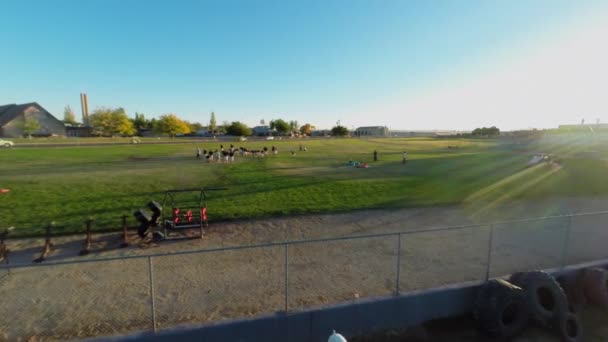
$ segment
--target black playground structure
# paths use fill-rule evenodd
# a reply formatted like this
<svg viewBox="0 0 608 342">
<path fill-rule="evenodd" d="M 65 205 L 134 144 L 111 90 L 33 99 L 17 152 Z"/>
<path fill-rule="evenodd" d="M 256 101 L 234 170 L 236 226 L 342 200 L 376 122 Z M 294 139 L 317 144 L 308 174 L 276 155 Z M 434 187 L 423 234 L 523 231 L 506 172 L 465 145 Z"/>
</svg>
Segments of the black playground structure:
<svg viewBox="0 0 608 342">
<path fill-rule="evenodd" d="M 146 205 L 150 212 L 143 209 L 135 211 L 134 216 L 139 223 L 138 230 L 138 235 L 143 239 L 150 238 L 154 241 L 161 241 L 166 239 L 174 232 L 191 229 L 199 228 L 199 237 L 202 238 L 204 233 L 204 228 L 208 227 L 208 219 L 207 196 L 207 191 L 216 191 L 227 190 L 227 188 L 209 187 L 204 188 L 166 190 L 162 203 L 162 205 L 155 201 L 151 201 Z M 198 193 L 196 197 L 193 196 L 190 200 L 180 200 L 177 195 L 187 193 Z"/>
</svg>

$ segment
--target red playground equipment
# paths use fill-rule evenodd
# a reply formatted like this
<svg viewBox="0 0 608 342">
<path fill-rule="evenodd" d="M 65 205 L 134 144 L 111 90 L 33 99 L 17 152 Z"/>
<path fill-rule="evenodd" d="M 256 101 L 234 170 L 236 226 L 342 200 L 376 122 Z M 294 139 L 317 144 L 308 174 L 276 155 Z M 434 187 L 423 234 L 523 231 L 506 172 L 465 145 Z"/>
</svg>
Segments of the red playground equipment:
<svg viewBox="0 0 608 342">
<path fill-rule="evenodd" d="M 212 191 L 227 190 L 227 188 L 207 187 L 208 188 L 186 189 L 167 190 L 162 203 L 163 234 L 166 239 L 168 233 L 180 230 L 199 228 L 201 239 L 203 235 L 203 229 L 208 226 L 207 203 L 207 191 Z M 191 196 L 190 200 L 187 200 L 182 204 L 177 195 L 186 193 L 198 193 L 196 197 Z"/>
</svg>

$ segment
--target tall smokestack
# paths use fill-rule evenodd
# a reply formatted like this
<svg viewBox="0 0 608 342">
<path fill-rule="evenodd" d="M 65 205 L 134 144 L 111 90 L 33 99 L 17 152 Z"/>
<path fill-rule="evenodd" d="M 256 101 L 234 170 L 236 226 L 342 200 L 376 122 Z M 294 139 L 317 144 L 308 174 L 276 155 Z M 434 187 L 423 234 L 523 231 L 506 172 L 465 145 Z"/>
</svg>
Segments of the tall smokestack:
<svg viewBox="0 0 608 342">
<path fill-rule="evenodd" d="M 81 93 L 80 95 L 81 105 L 82 117 L 83 125 L 85 126 L 89 126 L 88 109 L 88 99 L 86 93 Z"/>
</svg>

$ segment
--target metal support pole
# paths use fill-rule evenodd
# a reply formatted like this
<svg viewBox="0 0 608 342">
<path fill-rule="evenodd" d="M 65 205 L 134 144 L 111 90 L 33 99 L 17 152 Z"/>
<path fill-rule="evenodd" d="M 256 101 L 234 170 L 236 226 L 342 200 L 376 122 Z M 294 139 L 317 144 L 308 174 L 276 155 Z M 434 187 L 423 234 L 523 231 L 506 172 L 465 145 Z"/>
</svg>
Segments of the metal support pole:
<svg viewBox="0 0 608 342">
<path fill-rule="evenodd" d="M 492 223 L 490 226 L 489 238 L 488 241 L 487 262 L 486 269 L 485 280 L 488 281 L 490 277 L 491 261 L 492 261 L 491 257 L 492 253 L 493 245 L 494 225 Z"/>
<path fill-rule="evenodd" d="M 399 233 L 398 236 L 397 258 L 397 260 L 396 279 L 395 290 L 395 294 L 399 296 L 400 290 L 400 278 L 401 258 L 401 233 Z"/>
<path fill-rule="evenodd" d="M 571 229 L 572 221 L 572 215 L 571 213 L 568 217 L 568 223 L 566 227 L 566 229 L 563 248 L 562 247 L 561 264 L 561 268 L 564 269 L 566 265 L 568 253 L 567 253 L 569 246 L 569 242 Z"/>
<path fill-rule="evenodd" d="M 85 222 L 86 226 L 84 248 L 80 251 L 80 255 L 86 255 L 90 253 L 92 248 L 92 240 L 91 227 L 93 220 L 92 218 L 88 218 Z"/>
<path fill-rule="evenodd" d="M 284 244 L 284 308 L 286 314 L 288 311 L 288 244 Z"/>
<path fill-rule="evenodd" d="M 127 215 L 123 215 L 122 218 L 122 241 L 120 245 L 121 248 L 124 248 L 129 246 L 128 230 L 127 223 Z"/>
<path fill-rule="evenodd" d="M 52 237 L 51 229 L 55 226 L 55 222 L 52 222 L 47 225 L 46 230 L 46 234 L 45 243 L 43 249 L 43 251 L 40 257 L 33 261 L 39 263 L 45 260 L 48 255 L 52 252 L 52 249 L 53 245 L 51 241 L 51 235 Z"/>
<path fill-rule="evenodd" d="M 155 296 L 154 289 L 153 276 L 153 272 L 152 257 L 150 256 L 148 257 L 149 265 L 149 280 L 151 304 L 151 308 L 153 325 L 153 331 L 155 335 L 156 333 L 156 328 L 157 324 L 156 319 Z"/>
</svg>

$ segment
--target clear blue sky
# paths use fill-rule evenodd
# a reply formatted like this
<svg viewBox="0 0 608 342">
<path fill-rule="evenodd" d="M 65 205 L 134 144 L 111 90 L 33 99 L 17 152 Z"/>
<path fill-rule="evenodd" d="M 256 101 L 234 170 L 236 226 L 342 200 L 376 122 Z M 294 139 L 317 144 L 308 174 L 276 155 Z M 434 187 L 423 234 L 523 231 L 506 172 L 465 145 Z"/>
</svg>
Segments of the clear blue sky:
<svg viewBox="0 0 608 342">
<path fill-rule="evenodd" d="M 330 128 L 338 119 L 347 126 L 380 125 L 403 129 L 465 129 L 494 124 L 507 128 L 550 127 L 564 121 L 575 122 L 586 115 L 588 121 L 608 114 L 605 101 L 589 96 L 590 88 L 568 104 L 556 100 L 581 87 L 546 90 L 545 82 L 556 83 L 549 75 L 562 72 L 583 84 L 596 85 L 606 74 L 606 63 L 588 56 L 606 56 L 606 40 L 572 47 L 606 28 L 607 1 L 538 1 L 413 1 L 402 0 L 242 1 L 46 0 L 32 1 L 0 1 L 0 104 L 36 101 L 59 117 L 68 103 L 79 114 L 79 92 L 88 93 L 91 107 L 124 107 L 132 117 L 137 110 L 149 117 L 173 112 L 186 119 L 206 123 L 213 109 L 219 121 L 240 120 L 252 125 L 278 117 Z M 561 52 L 574 49 L 581 53 L 565 58 Z M 524 93 L 519 85 L 533 87 Z M 567 77 L 564 83 L 576 83 Z"/>
</svg>

